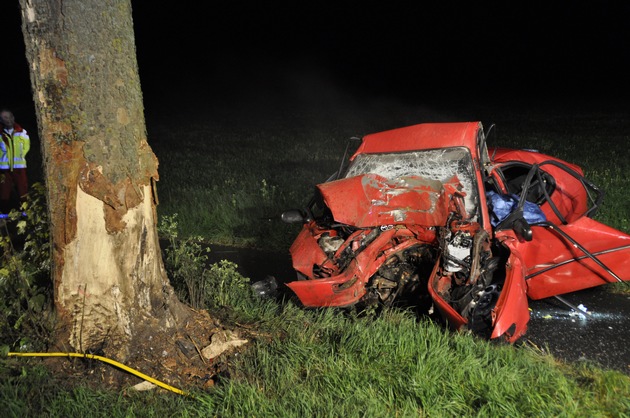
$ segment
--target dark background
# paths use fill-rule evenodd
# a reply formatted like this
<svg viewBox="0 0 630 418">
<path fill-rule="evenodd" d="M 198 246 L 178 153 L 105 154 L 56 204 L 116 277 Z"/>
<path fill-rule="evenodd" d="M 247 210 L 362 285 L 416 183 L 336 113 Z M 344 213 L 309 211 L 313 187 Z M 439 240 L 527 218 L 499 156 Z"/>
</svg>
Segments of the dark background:
<svg viewBox="0 0 630 418">
<path fill-rule="evenodd" d="M 206 105 L 235 106 L 248 101 L 256 101 L 261 108 L 300 101 L 323 106 L 334 106 L 336 97 L 350 97 L 358 101 L 386 98 L 412 104 L 439 102 L 447 106 L 449 102 L 493 102 L 505 107 L 518 100 L 542 103 L 552 101 L 625 101 L 630 90 L 630 2 L 603 1 L 580 4 L 560 2 L 529 2 L 521 5 L 511 2 L 489 5 L 478 2 L 384 2 L 340 1 L 335 3 L 283 1 L 265 2 L 205 2 L 185 0 L 163 3 L 132 0 L 139 67 L 148 116 Z M 2 2 L 3 42 L 1 105 L 11 107 L 20 112 L 33 112 L 29 78 L 22 39 L 19 6 L 16 0 Z M 17 113 L 19 120 L 30 116 Z"/>
<path fill-rule="evenodd" d="M 480 2 L 388 2 L 342 1 L 336 3 L 281 1 L 250 4 L 242 1 L 205 10 L 189 1 L 177 2 L 178 7 L 156 8 L 151 2 L 133 1 L 139 64 L 147 98 L 161 89 L 169 93 L 194 90 L 216 97 L 250 94 L 283 95 L 300 88 L 310 92 L 308 82 L 315 82 L 314 94 L 323 84 L 358 98 L 389 97 L 416 103 L 428 100 L 467 98 L 504 100 L 514 98 L 541 100 L 569 100 L 586 97 L 613 99 L 626 97 L 629 89 L 630 39 L 630 4 L 621 2 L 593 2 L 589 5 L 560 5 L 555 2 L 529 2 L 520 7 L 512 1 L 486 8 Z"/>
</svg>

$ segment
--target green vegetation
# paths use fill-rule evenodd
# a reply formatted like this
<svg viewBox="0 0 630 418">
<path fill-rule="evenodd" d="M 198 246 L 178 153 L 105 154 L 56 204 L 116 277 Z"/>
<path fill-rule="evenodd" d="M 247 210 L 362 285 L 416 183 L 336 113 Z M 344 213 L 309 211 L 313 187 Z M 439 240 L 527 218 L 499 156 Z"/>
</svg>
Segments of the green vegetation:
<svg viewBox="0 0 630 418">
<path fill-rule="evenodd" d="M 630 208 L 625 174 L 630 170 L 630 119 L 625 108 L 595 114 L 575 107 L 558 114 L 558 109 L 518 110 L 508 115 L 489 108 L 471 107 L 452 116 L 382 103 L 350 113 L 337 109 L 322 109 L 317 113 L 280 110 L 263 120 L 233 119 L 217 111 L 206 115 L 188 115 L 186 130 L 171 131 L 165 122 L 149 123 L 149 139 L 160 161 L 160 235 L 166 242 L 164 257 L 169 274 L 180 297 L 198 309 L 209 309 L 212 316 L 256 330 L 255 337 L 239 354 L 228 357 L 229 377 L 221 376 L 214 387 L 194 393 L 194 399 L 160 391 L 136 393 L 132 391 L 119 392 L 97 387 L 89 373 L 73 382 L 56 375 L 41 360 L 12 359 L 0 361 L 0 410 L 7 416 L 378 416 L 630 416 L 630 377 L 619 372 L 601 370 L 589 364 L 566 365 L 532 347 L 501 345 L 446 331 L 441 325 L 418 319 L 408 311 L 387 310 L 378 315 L 330 309 L 305 311 L 289 301 L 258 299 L 230 261 L 207 266 L 206 242 L 236 244 L 285 251 L 297 231 L 276 219 L 282 210 L 302 206 L 310 196 L 312 186 L 336 170 L 349 137 L 420 122 L 458 120 L 480 120 L 487 126 L 498 123 L 489 145 L 535 148 L 583 166 L 588 177 L 606 191 L 605 203 L 597 219 L 619 229 L 630 232 Z M 7 285 L 7 278 L 0 286 L 8 299 L 20 301 L 20 313 L 29 312 L 29 300 L 40 292 Z M 15 328 L 16 317 L 3 324 L 2 343 L 14 348 L 22 336 L 32 337 L 27 328 Z M 3 299 L 2 314 L 12 308 Z M 13 274 L 12 283 L 24 277 Z M 31 272 L 26 265 L 17 270 Z"/>
<path fill-rule="evenodd" d="M 48 228 L 48 221 L 45 203 L 44 185 L 35 182 L 31 187 L 28 200 L 20 207 L 27 216 L 22 216 L 22 211 L 12 210 L 7 221 L 0 219 L 0 347 L 18 347 L 25 351 L 36 351 L 49 343 L 55 317 L 51 314 L 52 298 L 52 285 L 50 281 L 50 246 Z"/>
<path fill-rule="evenodd" d="M 625 398 L 630 390 L 630 380 L 620 374 L 584 368 L 571 369 L 555 364 L 552 358 L 540 355 L 529 349 L 515 349 L 509 346 L 498 346 L 463 335 L 453 335 L 426 321 L 418 321 L 411 313 L 389 310 L 377 318 L 349 316 L 333 310 L 309 312 L 288 304 L 273 322 L 265 322 L 273 329 L 285 327 L 285 336 L 260 345 L 245 353 L 235 365 L 232 379 L 212 393 L 200 395 L 200 401 L 220 416 L 414 416 L 593 416 L 630 410 L 630 402 Z"/>
<path fill-rule="evenodd" d="M 427 321 L 419 321 L 409 312 L 388 310 L 378 317 L 360 317 L 333 310 L 307 311 L 288 303 L 282 306 L 261 302 L 270 309 L 260 311 L 255 323 L 261 332 L 271 333 L 272 338 L 262 338 L 230 360 L 231 375 L 206 392 L 196 392 L 193 399 L 165 393 L 120 393 L 110 390 L 92 389 L 87 377 L 70 385 L 35 363 L 4 362 L 1 407 L 13 416 L 36 415 L 63 416 L 275 416 L 440 416 L 626 416 L 630 410 L 630 378 L 618 372 L 602 371 L 588 365 L 570 366 L 556 363 L 553 358 L 529 348 L 497 345 L 461 334 L 452 334 Z"/>
<path fill-rule="evenodd" d="M 217 316 L 229 321 L 255 321 L 261 318 L 269 310 L 273 311 L 278 308 L 270 303 L 266 303 L 258 299 L 251 288 L 249 278 L 244 277 L 238 272 L 236 263 L 225 260 L 209 265 L 207 255 L 210 250 L 204 243 L 202 237 L 194 236 L 178 240 L 178 226 L 176 221 L 177 215 L 162 217 L 158 230 L 163 239 L 170 241 L 163 251 L 163 256 L 168 275 L 180 299 L 196 309 L 207 309 Z"/>
</svg>

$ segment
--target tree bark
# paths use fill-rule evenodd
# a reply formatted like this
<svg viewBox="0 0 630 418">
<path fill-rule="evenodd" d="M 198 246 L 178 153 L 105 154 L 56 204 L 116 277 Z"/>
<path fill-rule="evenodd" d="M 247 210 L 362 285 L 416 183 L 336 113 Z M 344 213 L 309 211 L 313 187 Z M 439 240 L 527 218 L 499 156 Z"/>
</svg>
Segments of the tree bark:
<svg viewBox="0 0 630 418">
<path fill-rule="evenodd" d="M 55 307 L 62 324 L 66 325 L 61 342 L 83 352 L 106 348 L 107 353 L 123 359 L 130 355 L 133 342 L 147 331 L 173 329 L 187 311 L 175 296 L 164 271 L 156 228 L 156 190 L 158 161 L 147 142 L 141 90 L 137 64 L 130 0 L 20 0 L 24 36 L 41 141 L 48 198 L 53 246 L 52 254 Z"/>
</svg>

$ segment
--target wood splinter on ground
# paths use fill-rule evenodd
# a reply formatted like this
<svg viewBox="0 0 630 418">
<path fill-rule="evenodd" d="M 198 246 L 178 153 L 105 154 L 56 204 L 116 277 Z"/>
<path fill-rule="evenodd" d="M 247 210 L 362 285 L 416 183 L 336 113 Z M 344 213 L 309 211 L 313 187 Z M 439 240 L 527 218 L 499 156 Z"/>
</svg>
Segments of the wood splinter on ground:
<svg viewBox="0 0 630 418">
<path fill-rule="evenodd" d="M 147 381 L 143 381 L 143 382 L 136 384 L 131 388 L 137 391 L 145 391 L 154 389 L 158 386 L 152 383 Z"/>
<path fill-rule="evenodd" d="M 216 358 L 224 352 L 232 348 L 238 347 L 246 344 L 249 340 L 242 339 L 235 333 L 231 331 L 219 331 L 211 336 L 211 344 L 201 350 L 203 357 L 209 360 Z"/>
</svg>

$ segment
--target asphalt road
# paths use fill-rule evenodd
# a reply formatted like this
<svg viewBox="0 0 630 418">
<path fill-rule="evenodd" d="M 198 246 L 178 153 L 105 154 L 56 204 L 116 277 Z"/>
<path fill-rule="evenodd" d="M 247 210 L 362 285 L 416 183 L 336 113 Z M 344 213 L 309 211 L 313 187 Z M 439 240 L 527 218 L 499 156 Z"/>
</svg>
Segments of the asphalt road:
<svg viewBox="0 0 630 418">
<path fill-rule="evenodd" d="M 531 317 L 526 338 L 541 348 L 546 349 L 557 358 L 569 361 L 589 361 L 597 363 L 602 367 L 621 371 L 630 375 L 630 294 L 621 295 L 612 293 L 603 286 L 561 296 L 574 306 L 584 305 L 588 313 L 583 316 L 554 298 L 535 301 L 530 301 Z"/>
<path fill-rule="evenodd" d="M 555 298 L 540 300 L 530 300 L 530 320 L 527 332 L 523 339 L 550 353 L 558 359 L 571 362 L 584 361 L 594 362 L 604 368 L 617 370 L 630 375 L 630 294 L 622 295 L 612 293 L 603 287 L 599 287 L 561 296 L 573 306 L 583 305 L 589 313 L 581 315 Z M 291 267 L 289 254 L 270 251 L 245 250 L 231 247 L 211 246 L 210 261 L 226 259 L 236 263 L 240 272 L 254 282 L 273 276 L 280 282 L 295 279 L 295 274 Z"/>
</svg>

